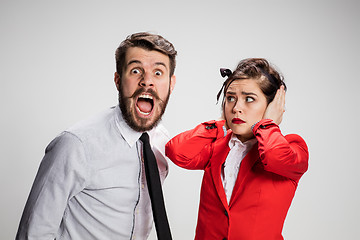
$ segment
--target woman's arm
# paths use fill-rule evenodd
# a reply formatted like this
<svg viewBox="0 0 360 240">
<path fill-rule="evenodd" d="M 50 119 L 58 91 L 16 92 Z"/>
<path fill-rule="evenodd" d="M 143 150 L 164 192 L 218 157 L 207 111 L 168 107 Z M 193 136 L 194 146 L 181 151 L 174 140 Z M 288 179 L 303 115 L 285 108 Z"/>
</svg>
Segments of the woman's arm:
<svg viewBox="0 0 360 240">
<path fill-rule="evenodd" d="M 299 135 L 293 134 L 283 136 L 277 124 L 276 124 L 270 119 L 263 119 L 254 126 L 253 132 L 257 139 L 260 158 L 266 171 L 272 172 L 291 179 L 298 181 L 303 174 L 308 170 L 308 149 L 306 143 Z"/>
<path fill-rule="evenodd" d="M 207 165 L 211 155 L 212 151 L 212 143 L 217 139 L 224 137 L 227 133 L 227 132 L 224 126 L 225 120 L 219 121 L 211 121 L 200 124 L 193 129 L 179 134 L 173 138 L 166 144 L 165 149 L 165 154 L 177 165 L 184 168 L 189 169 L 204 169 Z"/>
<path fill-rule="evenodd" d="M 281 122 L 285 111 L 285 91 L 282 85 L 277 92 L 272 102 L 268 106 L 261 121 L 254 125 L 253 132 L 258 141 L 259 154 L 265 170 L 287 177 L 296 181 L 298 181 L 303 174 L 307 171 L 308 165 L 308 149 L 306 143 L 300 136 L 293 134 L 283 136 L 278 126 Z"/>
</svg>

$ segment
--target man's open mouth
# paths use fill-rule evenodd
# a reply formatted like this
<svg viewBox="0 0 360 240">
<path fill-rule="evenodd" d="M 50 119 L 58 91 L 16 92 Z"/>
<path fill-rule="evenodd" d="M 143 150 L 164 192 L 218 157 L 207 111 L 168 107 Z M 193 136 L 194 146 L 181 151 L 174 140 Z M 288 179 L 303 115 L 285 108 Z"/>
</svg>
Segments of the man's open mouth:
<svg viewBox="0 0 360 240">
<path fill-rule="evenodd" d="M 137 110 L 143 115 L 147 116 L 151 114 L 152 110 L 153 110 L 154 102 L 152 95 L 144 93 L 137 98 L 136 105 Z"/>
</svg>

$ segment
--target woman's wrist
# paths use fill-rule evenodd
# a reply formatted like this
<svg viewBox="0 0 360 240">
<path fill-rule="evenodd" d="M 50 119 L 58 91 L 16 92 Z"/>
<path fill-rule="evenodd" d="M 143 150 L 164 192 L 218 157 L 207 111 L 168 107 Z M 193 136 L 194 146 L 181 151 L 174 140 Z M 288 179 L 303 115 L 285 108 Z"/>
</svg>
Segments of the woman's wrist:
<svg viewBox="0 0 360 240">
<path fill-rule="evenodd" d="M 275 124 L 277 127 L 277 124 L 271 119 L 261 119 L 261 120 L 257 122 L 251 126 L 251 130 L 254 132 L 254 127 L 255 129 L 256 127 L 255 132 L 257 128 L 260 128 L 265 129 L 267 126 Z M 258 126 L 258 127 L 255 126 L 259 125 Z"/>
</svg>

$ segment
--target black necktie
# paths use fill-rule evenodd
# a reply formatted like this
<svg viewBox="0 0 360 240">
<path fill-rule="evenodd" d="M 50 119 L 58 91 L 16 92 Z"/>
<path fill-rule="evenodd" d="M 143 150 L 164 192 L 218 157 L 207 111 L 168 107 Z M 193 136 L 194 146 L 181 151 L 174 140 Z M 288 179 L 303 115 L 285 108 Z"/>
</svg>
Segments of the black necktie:
<svg viewBox="0 0 360 240">
<path fill-rule="evenodd" d="M 143 150 L 145 170 L 148 188 L 151 201 L 152 208 L 155 225 L 157 236 L 159 240 L 170 240 L 172 239 L 169 225 L 166 213 L 163 196 L 158 168 L 157 164 L 156 159 L 150 145 L 148 133 L 143 133 L 140 139 L 143 143 Z"/>
</svg>

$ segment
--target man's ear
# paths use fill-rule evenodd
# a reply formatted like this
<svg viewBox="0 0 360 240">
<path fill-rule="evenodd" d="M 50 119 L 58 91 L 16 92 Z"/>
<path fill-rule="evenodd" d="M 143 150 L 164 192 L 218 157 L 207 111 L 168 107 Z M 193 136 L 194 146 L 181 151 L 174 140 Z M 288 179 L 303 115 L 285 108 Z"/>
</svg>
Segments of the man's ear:
<svg viewBox="0 0 360 240">
<path fill-rule="evenodd" d="M 176 77 L 177 76 L 173 75 L 172 76 L 170 79 L 170 94 L 171 94 L 175 86 L 176 82 Z"/>
<path fill-rule="evenodd" d="M 114 74 L 114 80 L 117 90 L 120 91 L 120 77 L 118 73 L 116 71 Z"/>
</svg>

